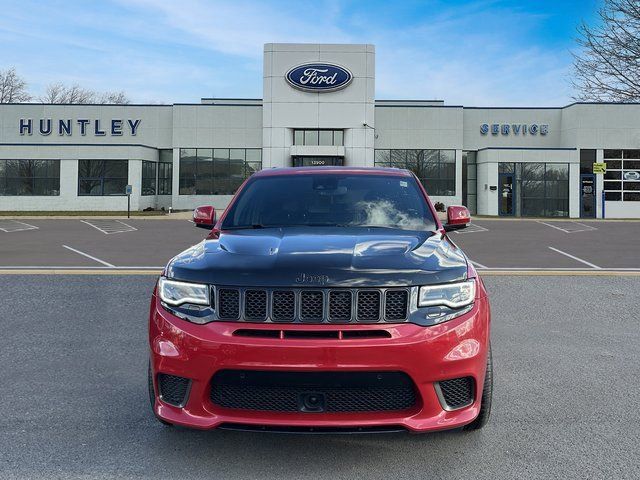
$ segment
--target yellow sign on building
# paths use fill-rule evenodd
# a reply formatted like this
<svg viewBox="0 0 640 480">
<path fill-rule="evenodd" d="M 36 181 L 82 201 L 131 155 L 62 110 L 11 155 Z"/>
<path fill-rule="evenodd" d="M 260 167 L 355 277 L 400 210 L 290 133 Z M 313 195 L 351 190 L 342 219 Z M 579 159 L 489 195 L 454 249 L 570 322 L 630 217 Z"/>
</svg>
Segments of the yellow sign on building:
<svg viewBox="0 0 640 480">
<path fill-rule="evenodd" d="M 606 173 L 606 163 L 604 162 L 597 162 L 593 163 L 593 173 L 596 174 L 602 174 Z"/>
</svg>

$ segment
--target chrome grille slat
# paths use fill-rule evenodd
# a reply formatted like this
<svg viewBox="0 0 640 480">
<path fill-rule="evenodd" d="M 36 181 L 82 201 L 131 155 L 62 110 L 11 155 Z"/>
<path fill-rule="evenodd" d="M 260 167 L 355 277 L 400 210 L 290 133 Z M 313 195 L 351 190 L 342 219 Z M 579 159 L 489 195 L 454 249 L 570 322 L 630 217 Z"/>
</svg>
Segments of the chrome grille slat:
<svg viewBox="0 0 640 480">
<path fill-rule="evenodd" d="M 244 322 L 293 323 L 297 322 L 310 324 L 333 323 L 353 324 L 376 323 L 402 323 L 408 321 L 410 292 L 408 288 L 273 288 L 216 286 L 212 290 L 219 319 Z"/>
</svg>

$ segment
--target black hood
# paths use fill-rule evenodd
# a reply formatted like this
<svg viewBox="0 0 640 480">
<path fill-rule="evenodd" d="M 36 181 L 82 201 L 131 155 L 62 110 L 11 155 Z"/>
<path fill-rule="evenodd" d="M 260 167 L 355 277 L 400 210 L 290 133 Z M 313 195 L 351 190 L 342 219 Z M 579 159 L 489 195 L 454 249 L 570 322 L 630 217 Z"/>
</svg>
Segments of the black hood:
<svg viewBox="0 0 640 480">
<path fill-rule="evenodd" d="M 219 239 L 203 241 L 173 258 L 167 266 L 166 275 L 177 280 L 231 286 L 295 287 L 308 286 L 347 287 L 372 287 L 407 286 L 444 283 L 467 279 L 467 261 L 461 250 L 439 232 L 420 232 L 382 228 L 353 227 L 347 228 L 289 227 L 227 231 L 220 234 Z"/>
</svg>

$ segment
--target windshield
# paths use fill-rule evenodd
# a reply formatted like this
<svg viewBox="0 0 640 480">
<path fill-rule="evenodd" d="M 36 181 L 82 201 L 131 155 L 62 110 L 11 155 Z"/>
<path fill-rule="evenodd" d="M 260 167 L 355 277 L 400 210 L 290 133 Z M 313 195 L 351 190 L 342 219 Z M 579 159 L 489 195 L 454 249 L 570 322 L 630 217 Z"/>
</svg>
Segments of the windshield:
<svg viewBox="0 0 640 480">
<path fill-rule="evenodd" d="M 385 227 L 412 230 L 436 230 L 434 218 L 414 177 L 352 174 L 318 174 L 256 177 L 245 186 L 223 222 L 222 229 L 282 227 L 291 226 L 356 226 Z"/>
</svg>

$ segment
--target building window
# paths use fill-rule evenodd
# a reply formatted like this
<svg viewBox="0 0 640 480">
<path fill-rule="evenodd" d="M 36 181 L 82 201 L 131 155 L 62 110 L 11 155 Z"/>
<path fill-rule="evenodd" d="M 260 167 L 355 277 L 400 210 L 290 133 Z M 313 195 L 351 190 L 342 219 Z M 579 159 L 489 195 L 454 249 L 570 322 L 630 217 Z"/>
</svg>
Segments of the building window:
<svg viewBox="0 0 640 480">
<path fill-rule="evenodd" d="M 569 213 L 569 164 L 563 163 L 498 163 L 498 173 L 510 173 L 515 174 L 515 215 L 520 216 L 538 216 L 567 217 Z"/>
<path fill-rule="evenodd" d="M 456 184 L 455 177 L 455 150 L 405 150 L 393 149 L 391 150 L 375 150 L 375 165 L 381 167 L 391 167 L 407 169 L 413 171 L 424 186 L 429 195 L 440 196 L 454 196 Z"/>
<path fill-rule="evenodd" d="M 640 201 L 640 150 L 604 150 L 604 161 L 607 166 L 606 172 L 604 175 L 604 185 L 605 200 L 614 201 L 622 201 L 635 202 Z"/>
<path fill-rule="evenodd" d="M 471 214 L 475 214 L 477 211 L 477 164 L 476 159 L 477 155 L 477 151 L 463 151 L 462 156 L 462 197 L 463 205 L 467 206 Z"/>
<path fill-rule="evenodd" d="M 244 180 L 262 168 L 261 149 L 180 149 L 179 194 L 184 195 L 233 195 Z"/>
<path fill-rule="evenodd" d="M 142 161 L 142 174 L 141 191 L 141 195 L 145 196 L 156 195 L 156 163 L 149 161 Z"/>
<path fill-rule="evenodd" d="M 344 146 L 344 134 L 343 130 L 337 130 L 301 129 L 296 129 L 294 132 L 294 145 L 319 146 Z"/>
<path fill-rule="evenodd" d="M 169 149 L 164 149 L 159 151 L 158 176 L 158 195 L 172 195 L 173 163 L 173 150 Z"/>
<path fill-rule="evenodd" d="M 593 165 L 596 161 L 596 149 L 580 149 L 580 174 L 593 174 Z"/>
<path fill-rule="evenodd" d="M 78 195 L 83 196 L 96 196 L 125 195 L 126 186 L 128 182 L 128 160 L 78 160 Z"/>
<path fill-rule="evenodd" d="M 158 195 L 172 195 L 173 168 L 173 149 L 163 149 L 159 151 L 158 176 Z"/>
<path fill-rule="evenodd" d="M 0 160 L 0 196 L 58 196 L 60 192 L 60 160 Z"/>
</svg>

